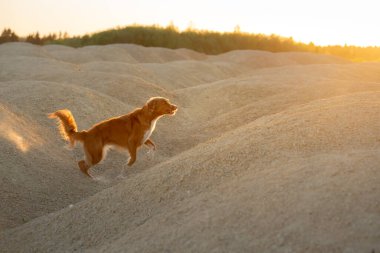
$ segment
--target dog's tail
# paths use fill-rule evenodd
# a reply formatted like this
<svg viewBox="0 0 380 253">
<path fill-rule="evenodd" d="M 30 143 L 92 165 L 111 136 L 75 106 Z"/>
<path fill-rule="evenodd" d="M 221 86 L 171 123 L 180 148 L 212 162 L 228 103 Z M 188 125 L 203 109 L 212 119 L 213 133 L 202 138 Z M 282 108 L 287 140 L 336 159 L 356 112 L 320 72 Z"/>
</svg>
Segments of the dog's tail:
<svg viewBox="0 0 380 253">
<path fill-rule="evenodd" d="M 83 142 L 85 137 L 86 131 L 77 132 L 77 126 L 74 118 L 71 112 L 67 109 L 62 109 L 48 115 L 49 118 L 56 118 L 58 121 L 58 127 L 60 131 L 61 136 L 64 140 L 69 141 L 71 146 L 73 147 L 75 145 L 75 141 L 79 141 Z"/>
</svg>

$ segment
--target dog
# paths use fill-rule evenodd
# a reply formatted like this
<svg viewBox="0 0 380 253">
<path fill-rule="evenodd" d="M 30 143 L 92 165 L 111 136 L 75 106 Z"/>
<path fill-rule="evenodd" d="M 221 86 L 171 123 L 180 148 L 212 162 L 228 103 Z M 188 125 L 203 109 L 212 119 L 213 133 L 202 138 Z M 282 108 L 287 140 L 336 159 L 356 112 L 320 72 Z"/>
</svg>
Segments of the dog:
<svg viewBox="0 0 380 253">
<path fill-rule="evenodd" d="M 138 108 L 128 114 L 108 119 L 94 125 L 90 129 L 78 132 L 76 122 L 71 112 L 67 109 L 62 109 L 48 115 L 49 118 L 57 119 L 60 132 L 63 139 L 70 142 L 69 143 L 72 148 L 77 141 L 82 142 L 85 156 L 84 160 L 79 161 L 78 165 L 81 171 L 90 178 L 89 169 L 100 162 L 104 158 L 107 146 L 113 146 L 120 147 L 127 150 L 130 155 L 128 165 L 130 166 L 135 163 L 137 155 L 137 149 L 144 144 L 151 148 L 156 149 L 154 142 L 150 138 L 155 128 L 158 119 L 165 115 L 175 115 L 178 109 L 176 105 L 172 104 L 168 99 L 161 97 L 151 97 L 142 108 Z"/>
</svg>

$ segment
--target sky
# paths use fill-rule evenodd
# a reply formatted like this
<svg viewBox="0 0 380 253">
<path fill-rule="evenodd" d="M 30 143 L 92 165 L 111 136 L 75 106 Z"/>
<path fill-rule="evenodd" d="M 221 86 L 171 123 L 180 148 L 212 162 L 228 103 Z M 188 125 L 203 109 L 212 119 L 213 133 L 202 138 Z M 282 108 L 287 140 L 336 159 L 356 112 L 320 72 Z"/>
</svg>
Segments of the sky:
<svg viewBox="0 0 380 253">
<path fill-rule="evenodd" d="M 328 45 L 343 44 L 363 46 L 375 45 L 380 46 L 380 17 L 379 13 L 380 1 L 376 0 L 260 0 L 184 0 L 70 0 L 0 0 L 0 29 L 10 28 L 20 36 L 24 36 L 37 32 L 44 35 L 50 33 L 66 32 L 70 35 L 84 35 L 116 27 L 121 27 L 133 24 L 150 25 L 157 24 L 163 26 L 168 26 L 171 22 L 181 30 L 190 27 L 218 31 L 233 31 L 235 27 L 239 26 L 241 31 L 252 33 L 275 34 L 287 37 L 291 37 L 295 40 L 307 43 L 312 42 L 318 45 Z"/>
</svg>

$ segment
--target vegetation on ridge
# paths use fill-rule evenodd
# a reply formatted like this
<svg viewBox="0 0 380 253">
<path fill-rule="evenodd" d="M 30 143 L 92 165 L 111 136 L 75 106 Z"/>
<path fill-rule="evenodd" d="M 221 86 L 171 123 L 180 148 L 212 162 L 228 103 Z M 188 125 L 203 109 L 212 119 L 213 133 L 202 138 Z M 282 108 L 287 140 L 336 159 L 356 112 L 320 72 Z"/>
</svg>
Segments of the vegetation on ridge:
<svg viewBox="0 0 380 253">
<path fill-rule="evenodd" d="M 131 43 L 149 47 L 161 47 L 174 49 L 181 48 L 186 48 L 208 54 L 219 54 L 234 50 L 242 50 L 246 49 L 257 50 L 261 50 L 273 52 L 311 52 L 327 54 L 339 56 L 354 61 L 380 61 L 380 47 L 338 46 L 318 46 L 311 43 L 308 44 L 294 41 L 293 38 L 282 37 L 277 35 L 268 35 L 247 33 L 241 32 L 238 28 L 233 32 L 220 33 L 220 32 L 198 30 L 189 28 L 181 32 L 172 24 L 166 27 L 133 25 L 121 28 L 117 28 L 82 36 L 78 36 L 70 37 L 66 34 L 49 34 L 48 36 L 40 37 L 39 33 L 28 35 L 26 39 L 21 39 L 10 29 L 5 29 L 0 37 L 0 43 L 15 41 L 24 41 L 39 45 L 52 44 L 57 44 L 75 47 L 81 47 L 91 45 L 104 45 L 118 43 Z"/>
</svg>

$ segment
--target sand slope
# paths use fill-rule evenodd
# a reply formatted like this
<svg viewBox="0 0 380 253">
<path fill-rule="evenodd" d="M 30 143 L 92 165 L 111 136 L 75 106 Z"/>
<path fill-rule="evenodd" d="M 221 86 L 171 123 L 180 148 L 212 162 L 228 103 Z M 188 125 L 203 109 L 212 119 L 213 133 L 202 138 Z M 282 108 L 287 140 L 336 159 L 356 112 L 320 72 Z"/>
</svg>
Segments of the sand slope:
<svg viewBox="0 0 380 253">
<path fill-rule="evenodd" d="M 380 155 L 380 121 L 376 120 L 380 112 L 380 64 L 372 63 L 353 64 L 334 57 L 302 53 L 271 53 L 256 51 L 236 51 L 216 56 L 207 56 L 187 50 L 173 50 L 126 45 L 97 46 L 74 49 L 61 46 L 36 46 L 20 43 L 0 45 L 0 148 L 4 155 L 0 157 L 1 185 L 0 249 L 5 252 L 50 252 L 54 251 L 123 252 L 375 252 L 380 251 Z M 147 153 L 147 149 L 140 149 L 137 165 L 126 169 L 127 155 L 111 152 L 105 162 L 91 170 L 97 181 L 88 180 L 77 170 L 75 162 L 82 155 L 80 147 L 71 151 L 64 148 L 52 121 L 46 118 L 46 113 L 65 107 L 71 109 L 81 130 L 105 118 L 125 113 L 141 104 L 152 95 L 166 96 L 181 107 L 175 118 L 162 118 L 153 137 L 159 149 L 153 153 Z"/>
</svg>

